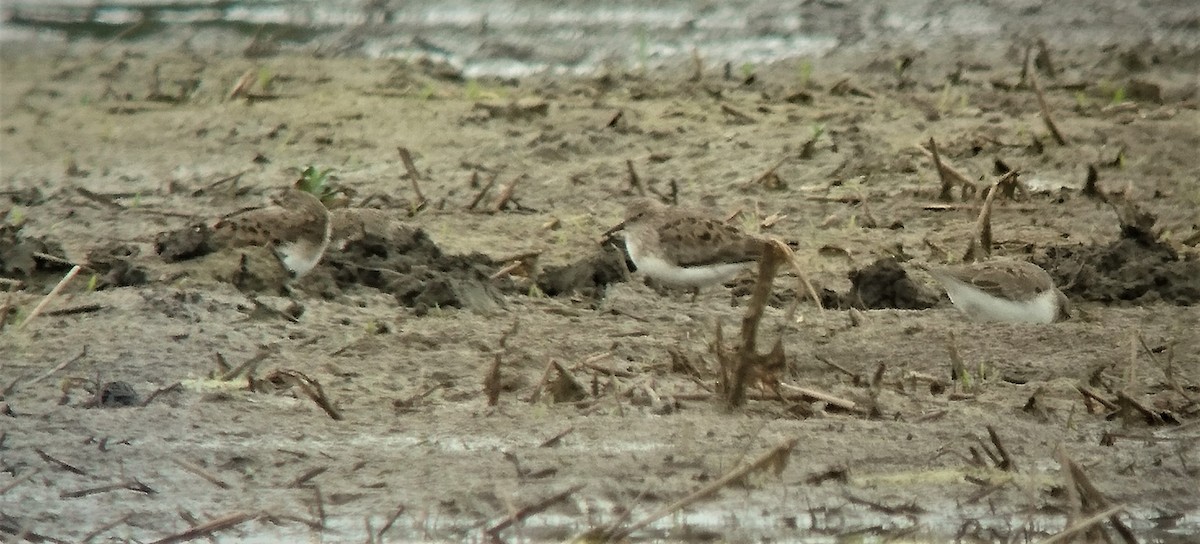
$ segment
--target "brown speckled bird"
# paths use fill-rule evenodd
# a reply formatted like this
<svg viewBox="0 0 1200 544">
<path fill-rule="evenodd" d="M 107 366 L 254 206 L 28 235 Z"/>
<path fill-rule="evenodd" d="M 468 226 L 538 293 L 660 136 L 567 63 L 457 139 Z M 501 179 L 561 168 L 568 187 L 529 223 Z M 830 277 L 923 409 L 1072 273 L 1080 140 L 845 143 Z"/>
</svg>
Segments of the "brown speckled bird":
<svg viewBox="0 0 1200 544">
<path fill-rule="evenodd" d="M 935 279 L 944 286 L 952 302 L 967 315 L 977 320 L 1034 323 L 1050 323 L 1068 318 L 1070 310 L 1069 300 L 1056 286 L 1048 273 L 1036 265 L 1028 262 L 1011 260 L 998 260 L 955 266 L 925 269 Z"/>
<path fill-rule="evenodd" d="M 746 233 L 736 227 L 685 209 L 669 206 L 652 199 L 638 199 L 627 206 L 625 220 L 608 232 L 622 230 L 628 255 L 639 271 L 662 283 L 693 288 L 725 282 L 756 262 L 761 257 L 768 242 L 763 238 Z"/>
<path fill-rule="evenodd" d="M 212 226 L 212 242 L 219 247 L 269 246 L 285 269 L 295 278 L 305 275 L 317 265 L 329 244 L 331 233 L 331 224 L 329 212 L 321 201 L 312 194 L 294 188 L 290 188 L 270 198 L 270 206 L 240 211 L 220 219 Z"/>
</svg>

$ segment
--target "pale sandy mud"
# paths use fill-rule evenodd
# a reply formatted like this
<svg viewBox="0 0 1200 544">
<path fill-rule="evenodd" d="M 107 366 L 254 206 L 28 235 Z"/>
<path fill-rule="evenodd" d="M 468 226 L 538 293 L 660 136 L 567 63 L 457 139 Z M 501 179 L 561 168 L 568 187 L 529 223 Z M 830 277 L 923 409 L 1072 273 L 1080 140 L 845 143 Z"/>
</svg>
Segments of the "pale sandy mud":
<svg viewBox="0 0 1200 544">
<path fill-rule="evenodd" d="M 494 534 L 506 541 L 564 540 L 594 528 L 633 523 L 789 440 L 796 440 L 779 472 L 760 471 L 629 536 L 635 541 L 1039 540 L 1106 506 L 1090 503 L 1080 514 L 1062 463 L 1073 460 L 1139 541 L 1186 542 L 1200 529 L 1196 405 L 1200 390 L 1197 234 L 1200 229 L 1200 114 L 1197 110 L 1198 49 L 1117 33 L 1105 47 L 1051 39 L 1037 75 L 1067 146 L 1051 139 L 1021 68 L 1027 40 L 1016 37 L 854 50 L 731 71 L 709 61 L 696 81 L 689 63 L 644 72 L 633 64 L 588 77 L 466 78 L 439 64 L 285 53 L 248 60 L 237 47 L 201 53 L 158 42 L 4 44 L 0 93 L 0 274 L 5 318 L 0 336 L 0 533 L 5 541 L 156 541 L 223 517 L 233 525 L 214 534 L 223 541 L 376 541 L 480 540 L 515 512 L 569 490 L 561 500 Z M 788 363 L 781 380 L 854 403 L 853 410 L 799 396 L 785 402 L 752 392 L 748 406 L 728 412 L 716 395 L 715 325 L 731 340 L 748 301 L 749 277 L 690 298 L 624 279 L 617 248 L 596 243 L 632 196 L 629 165 L 648 188 L 754 228 L 778 213 L 766 233 L 789 241 L 830 309 L 798 300 L 795 277 L 780 278 L 763 326 L 764 345 L 781 336 Z M 981 186 L 997 177 L 997 161 L 1019 171 L 1030 193 L 995 200 L 993 253 L 1040 263 L 1058 279 L 1079 310 L 1071 321 L 1043 327 L 968 323 L 914 266 L 960 259 L 975 228 L 979 197 L 938 201 L 939 181 L 920 145 L 934 137 L 944 158 Z M 350 202 L 401 226 L 330 252 L 313 273 L 289 285 L 269 274 L 270 254 L 253 248 L 182 257 L 164 250 L 165 235 L 261 202 L 264 194 L 294 181 L 307 164 L 332 169 L 330 181 L 351 193 Z M 1105 194 L 1121 194 L 1155 218 L 1150 239 L 1122 232 L 1115 208 L 1083 193 L 1089 165 Z M 281 368 L 318 381 L 338 421 L 297 388 L 269 386 Z M 20 326 L 72 263 L 89 264 L 28 326 Z M 397 147 L 412 150 L 426 204 L 419 210 Z M 254 391 L 244 375 L 220 382 L 220 358 L 233 368 L 253 359 Z M 483 381 L 499 359 L 499 403 L 489 407 Z M 253 82 L 249 98 L 227 98 L 246 72 Z M 531 252 L 540 256 L 504 277 L 489 277 Z M 991 428 L 1011 461 L 989 458 Z M 108 383 L 124 382 L 142 402 L 115 408 L 128 390 Z M 497 182 L 472 211 L 466 208 L 493 177 Z M 1072 22 L 1051 11 L 1041 28 Z M 508 204 L 493 211 L 499 195 L 515 182 Z M 556 362 L 579 380 L 575 388 L 552 367 Z M 966 375 L 951 379 L 955 356 Z"/>
</svg>

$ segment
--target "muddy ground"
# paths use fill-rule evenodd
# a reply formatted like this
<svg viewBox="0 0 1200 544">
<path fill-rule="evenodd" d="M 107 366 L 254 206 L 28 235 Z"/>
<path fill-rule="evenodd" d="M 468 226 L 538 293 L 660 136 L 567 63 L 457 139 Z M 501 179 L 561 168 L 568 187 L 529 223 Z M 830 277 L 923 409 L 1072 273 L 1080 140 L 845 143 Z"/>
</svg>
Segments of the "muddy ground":
<svg viewBox="0 0 1200 544">
<path fill-rule="evenodd" d="M 429 63 L 280 54 L 257 59 L 117 42 L 5 47 L 2 53 L 0 231 L 0 388 L 0 533 L 5 541 L 157 541 L 206 523 L 220 541 L 270 541 L 561 540 L 609 525 L 626 527 L 789 441 L 779 471 L 761 470 L 637 530 L 630 539 L 753 541 L 829 540 L 1032 541 L 1116 504 L 1115 518 L 1141 541 L 1185 542 L 1200 529 L 1200 407 L 1200 260 L 1199 51 L 1131 39 L 1111 47 L 1034 47 L 1024 76 L 1027 41 L 868 51 L 754 67 L 688 66 L 652 71 L 614 68 L 590 78 L 464 79 L 452 68 Z M 716 325 L 733 341 L 750 292 L 750 276 L 691 297 L 625 279 L 617 246 L 596 243 L 634 193 L 630 169 L 645 188 L 789 241 L 829 308 L 823 312 L 797 294 L 795 277 L 778 278 L 761 344 L 781 338 L 788 362 L 781 381 L 830 396 L 824 400 L 785 388 L 785 401 L 754 390 L 747 406 L 728 411 L 717 393 Z M 192 255 L 163 246 L 193 225 L 261 202 L 267 192 L 294 182 L 308 165 L 324 169 L 352 207 L 378 208 L 395 228 L 330 252 L 314 272 L 287 286 L 249 270 L 255 248 Z M 1013 168 L 1026 189 L 994 201 L 993 254 L 1036 261 L 1054 274 L 1076 306 L 1074 320 L 1048 326 L 967 323 L 916 265 L 959 261 L 975 229 L 980 194 L 940 199 L 938 176 L 920 147 L 932 137 L 944 158 L 981 187 Z M 1156 220 L 1150 228 L 1126 228 L 1106 200 L 1132 202 Z M 1067 145 L 1049 135 L 1030 82 L 1039 81 Z M 87 265 L 33 320 L 24 322 L 75 262 Z M 317 382 L 333 406 L 323 410 L 288 373 Z M 1098 491 L 1081 497 L 1066 475 L 1069 458 Z M 422 206 L 396 148 L 412 151 Z M 498 360 L 499 396 L 491 406 L 483 384 Z M 1090 165 L 1101 196 L 1085 191 Z M 228 96 L 245 73 L 249 92 Z M 1098 525 L 1117 539 L 1116 522 Z"/>
</svg>

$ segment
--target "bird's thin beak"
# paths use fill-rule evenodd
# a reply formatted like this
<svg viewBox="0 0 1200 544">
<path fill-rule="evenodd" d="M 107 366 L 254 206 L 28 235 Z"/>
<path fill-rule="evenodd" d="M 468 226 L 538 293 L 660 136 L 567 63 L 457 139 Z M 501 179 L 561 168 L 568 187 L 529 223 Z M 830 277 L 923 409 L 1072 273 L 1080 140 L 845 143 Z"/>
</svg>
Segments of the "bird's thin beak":
<svg viewBox="0 0 1200 544">
<path fill-rule="evenodd" d="M 616 233 L 624 229 L 626 225 L 626 221 L 623 221 L 605 231 L 598 240 L 598 244 L 602 245 L 606 243 L 613 238 Z"/>
</svg>

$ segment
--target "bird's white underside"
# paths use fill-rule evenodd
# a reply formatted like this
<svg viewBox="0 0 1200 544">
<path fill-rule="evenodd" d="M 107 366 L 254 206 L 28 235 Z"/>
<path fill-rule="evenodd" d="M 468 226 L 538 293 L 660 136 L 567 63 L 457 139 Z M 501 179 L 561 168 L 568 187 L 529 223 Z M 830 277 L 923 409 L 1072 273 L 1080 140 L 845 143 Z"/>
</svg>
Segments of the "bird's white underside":
<svg viewBox="0 0 1200 544">
<path fill-rule="evenodd" d="M 298 278 L 306 274 L 316 266 L 322 256 L 322 252 L 318 251 L 312 244 L 297 242 L 296 243 L 280 244 L 274 248 L 276 255 L 282 264 L 294 277 Z"/>
<path fill-rule="evenodd" d="M 1026 301 L 1009 300 L 991 295 L 977 288 L 953 279 L 947 279 L 943 283 L 951 300 L 957 308 L 976 320 L 1026 323 L 1053 323 L 1059 314 L 1057 294 L 1054 290 L 1048 290 Z"/>
<path fill-rule="evenodd" d="M 625 241 L 627 250 L 638 271 L 656 280 L 669 284 L 690 287 L 698 287 L 726 282 L 753 263 L 725 263 L 710 265 L 687 267 L 678 266 L 668 262 L 660 257 L 644 250 L 638 242 L 631 237 L 627 237 Z"/>
<path fill-rule="evenodd" d="M 277 245 L 274 249 L 275 254 L 285 268 L 291 273 L 294 278 L 300 278 L 312 270 L 320 261 L 330 242 L 332 222 L 327 221 L 323 240 L 319 243 L 315 244 L 307 240 L 299 240 L 295 242 Z"/>
</svg>

